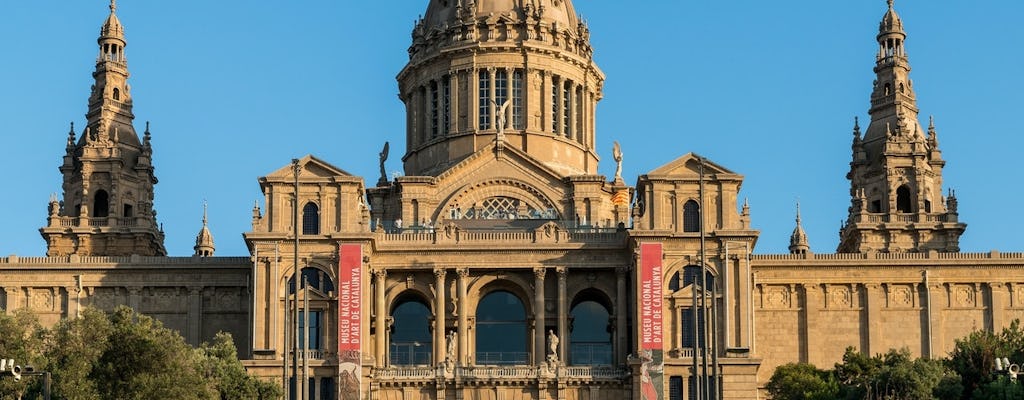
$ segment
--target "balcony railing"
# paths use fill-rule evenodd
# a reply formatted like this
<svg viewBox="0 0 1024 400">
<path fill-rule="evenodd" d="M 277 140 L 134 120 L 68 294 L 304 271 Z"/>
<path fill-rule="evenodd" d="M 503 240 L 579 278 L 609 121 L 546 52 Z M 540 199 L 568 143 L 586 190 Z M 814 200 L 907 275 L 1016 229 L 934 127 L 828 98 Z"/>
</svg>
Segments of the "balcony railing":
<svg viewBox="0 0 1024 400">
<path fill-rule="evenodd" d="M 372 373 L 376 380 L 383 383 L 400 381 L 405 382 L 424 382 L 439 379 L 485 380 L 522 380 L 568 378 L 574 381 L 619 381 L 630 377 L 629 371 L 623 368 L 611 366 L 563 366 L 557 367 L 553 370 L 545 370 L 541 367 L 529 365 L 519 365 L 497 366 L 479 366 L 459 367 L 449 370 L 442 366 L 437 367 L 429 366 L 393 366 L 382 368 L 375 368 Z"/>
<path fill-rule="evenodd" d="M 528 352 L 476 352 L 476 363 L 480 365 L 517 365 L 526 364 L 528 361 Z"/>
</svg>

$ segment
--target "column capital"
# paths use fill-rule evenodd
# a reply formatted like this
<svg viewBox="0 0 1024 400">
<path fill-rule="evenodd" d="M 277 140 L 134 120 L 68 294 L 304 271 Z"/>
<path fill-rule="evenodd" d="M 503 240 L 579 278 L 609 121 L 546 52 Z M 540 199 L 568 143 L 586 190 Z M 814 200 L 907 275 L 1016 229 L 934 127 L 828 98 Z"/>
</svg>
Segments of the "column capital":
<svg viewBox="0 0 1024 400">
<path fill-rule="evenodd" d="M 628 273 L 629 268 L 625 266 L 620 266 L 615 268 L 616 274 L 620 276 L 624 276 Z"/>
<path fill-rule="evenodd" d="M 455 270 L 459 278 L 466 278 L 469 276 L 469 272 L 468 268 L 459 268 Z"/>
<path fill-rule="evenodd" d="M 536 279 L 539 280 L 544 280 L 547 271 L 546 268 L 542 267 L 536 267 L 534 268 L 533 269 L 533 273 Z"/>
<path fill-rule="evenodd" d="M 204 287 L 202 286 L 189 286 L 188 289 L 190 295 L 199 295 L 203 291 Z M 129 288 L 129 291 L 131 291 L 131 288 Z"/>
<path fill-rule="evenodd" d="M 567 277 L 568 269 L 567 267 L 562 266 L 560 267 L 556 267 L 556 272 L 560 281 L 564 281 Z"/>
<path fill-rule="evenodd" d="M 129 295 L 139 295 L 143 288 L 142 286 L 130 286 L 125 288 L 128 290 Z M 201 290 L 201 286 L 200 288 L 197 290 Z M 190 290 L 192 289 L 190 286 Z"/>
<path fill-rule="evenodd" d="M 376 269 L 373 271 L 373 275 L 378 279 L 384 279 L 386 278 L 388 273 L 386 269 Z"/>
<path fill-rule="evenodd" d="M 446 277 L 447 271 L 446 269 L 442 268 L 434 268 L 433 271 L 434 276 L 439 279 L 443 279 Z"/>
</svg>

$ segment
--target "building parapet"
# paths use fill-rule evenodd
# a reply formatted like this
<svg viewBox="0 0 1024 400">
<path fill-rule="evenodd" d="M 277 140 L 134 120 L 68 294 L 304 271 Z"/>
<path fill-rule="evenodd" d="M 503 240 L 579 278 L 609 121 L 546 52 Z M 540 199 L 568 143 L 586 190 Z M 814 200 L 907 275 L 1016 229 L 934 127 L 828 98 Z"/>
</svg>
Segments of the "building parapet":
<svg viewBox="0 0 1024 400">
<path fill-rule="evenodd" d="M 0 265 L 7 266 L 32 267 L 38 266 L 43 267 L 51 267 L 72 265 L 79 266 L 87 265 L 92 266 L 113 266 L 127 264 L 135 266 L 187 266 L 200 265 L 205 268 L 222 266 L 227 267 L 247 266 L 251 265 L 251 259 L 247 257 L 174 257 L 130 256 L 79 256 L 75 255 L 52 257 L 22 257 L 15 255 L 0 258 Z"/>
<path fill-rule="evenodd" d="M 947 253 L 935 252 L 913 253 L 848 253 L 826 254 L 755 254 L 750 257 L 754 261 L 797 261 L 808 260 L 831 261 L 866 260 L 1024 260 L 1024 252 L 1003 253 L 996 251 L 984 253 Z"/>
</svg>

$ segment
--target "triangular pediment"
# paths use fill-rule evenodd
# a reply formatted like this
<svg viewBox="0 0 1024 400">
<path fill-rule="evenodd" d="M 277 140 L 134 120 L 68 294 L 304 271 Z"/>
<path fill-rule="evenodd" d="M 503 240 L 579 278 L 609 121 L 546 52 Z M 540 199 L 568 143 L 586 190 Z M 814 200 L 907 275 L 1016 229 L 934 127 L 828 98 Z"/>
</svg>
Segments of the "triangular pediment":
<svg viewBox="0 0 1024 400">
<path fill-rule="evenodd" d="M 505 197 L 518 199 L 531 209 L 541 212 L 555 212 L 559 217 L 564 207 L 562 202 L 569 190 L 569 185 L 561 175 L 526 153 L 509 146 L 503 146 L 499 151 L 494 143 L 467 157 L 441 174 L 433 178 L 431 183 L 435 190 L 439 213 L 452 207 L 465 208 L 480 204 L 488 198 Z M 416 177 L 406 177 L 412 180 Z"/>
<path fill-rule="evenodd" d="M 353 175 L 335 166 L 312 155 L 307 155 L 297 160 L 301 168 L 299 176 L 300 180 L 329 178 L 346 177 L 352 177 Z M 286 180 L 290 180 L 294 179 L 293 166 L 289 164 L 269 174 L 264 178 L 270 181 Z"/>
<path fill-rule="evenodd" d="M 715 175 L 721 179 L 730 176 L 734 176 L 740 179 L 743 177 L 726 168 L 695 153 L 691 152 L 659 167 L 645 175 L 651 178 L 698 178 L 701 173 L 701 165 L 703 160 L 703 173 L 707 176 Z"/>
</svg>

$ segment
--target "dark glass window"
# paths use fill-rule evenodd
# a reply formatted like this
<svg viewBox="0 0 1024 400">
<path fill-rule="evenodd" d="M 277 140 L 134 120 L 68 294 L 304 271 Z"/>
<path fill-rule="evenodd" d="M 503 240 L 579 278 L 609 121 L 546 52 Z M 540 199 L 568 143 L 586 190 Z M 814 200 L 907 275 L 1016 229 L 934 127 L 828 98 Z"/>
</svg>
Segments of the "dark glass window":
<svg viewBox="0 0 1024 400">
<path fill-rule="evenodd" d="M 512 82 L 513 90 L 512 96 L 513 102 L 511 106 L 512 110 L 512 123 L 514 129 L 524 129 L 523 102 L 523 82 L 524 84 L 523 70 L 515 70 L 513 74 L 513 78 Z"/>
<path fill-rule="evenodd" d="M 505 291 L 496 291 L 485 296 L 478 305 L 476 315 L 477 324 L 476 341 L 476 364 L 524 364 L 528 363 L 526 314 L 523 303 L 517 296 Z"/>
<path fill-rule="evenodd" d="M 439 88 L 437 82 L 431 82 L 430 91 L 431 126 L 431 138 L 436 138 L 439 134 L 439 119 L 441 111 L 440 107 Z"/>
<path fill-rule="evenodd" d="M 570 362 L 574 365 L 612 365 L 612 344 L 609 323 L 610 312 L 600 303 L 593 301 L 583 301 L 573 307 L 570 313 L 572 320 L 570 355 Z"/>
<path fill-rule="evenodd" d="M 684 204 L 683 211 L 684 212 L 683 219 L 683 227 L 684 232 L 701 232 L 701 226 L 700 207 L 697 202 L 693 200 L 689 200 Z"/>
<path fill-rule="evenodd" d="M 442 78 L 442 87 L 443 105 L 442 114 L 443 128 L 441 134 L 444 135 L 448 135 L 450 131 L 451 89 L 451 77 L 447 75 Z"/>
<path fill-rule="evenodd" d="M 431 313 L 428 307 L 419 301 L 405 301 L 395 308 L 392 313 L 393 323 L 390 339 L 390 361 L 392 365 L 430 365 L 432 356 Z"/>
<path fill-rule="evenodd" d="M 911 196 L 911 193 L 909 189 L 905 184 L 897 189 L 897 211 L 900 213 L 912 213 L 913 211 Z"/>
<path fill-rule="evenodd" d="M 300 312 L 298 324 L 299 328 L 299 348 L 304 350 L 306 341 L 304 336 L 306 319 L 308 313 L 309 327 L 308 331 L 309 339 L 309 350 L 321 350 L 321 325 L 322 327 L 321 320 L 323 312 L 320 310 L 309 309 L 311 310 Z"/>
<path fill-rule="evenodd" d="M 93 213 L 92 217 L 100 218 L 104 218 L 109 216 L 109 197 L 107 192 L 103 190 L 98 190 L 96 193 L 94 198 Z"/>
<path fill-rule="evenodd" d="M 489 71 L 483 70 L 479 72 L 479 130 L 485 130 L 490 128 L 490 100 L 490 84 L 491 86 Z"/>
<path fill-rule="evenodd" d="M 319 212 L 318 207 L 314 202 L 309 202 L 303 207 L 302 224 L 302 235 L 319 235 Z"/>
</svg>

